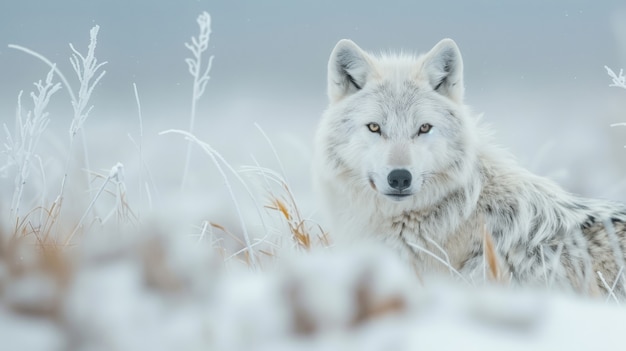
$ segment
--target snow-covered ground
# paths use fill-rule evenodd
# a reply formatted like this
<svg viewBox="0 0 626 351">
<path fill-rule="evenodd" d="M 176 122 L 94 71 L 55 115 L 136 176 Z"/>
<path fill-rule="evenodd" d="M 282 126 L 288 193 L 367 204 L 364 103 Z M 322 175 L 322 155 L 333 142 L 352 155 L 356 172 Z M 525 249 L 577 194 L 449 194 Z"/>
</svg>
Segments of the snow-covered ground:
<svg viewBox="0 0 626 351">
<path fill-rule="evenodd" d="M 589 300 L 546 291 L 520 291 L 500 286 L 471 287 L 458 282 L 433 279 L 419 280 L 391 254 L 379 248 L 363 247 L 345 251 L 319 250 L 309 253 L 285 253 L 265 269 L 253 270 L 236 264 L 225 267 L 221 258 L 209 245 L 195 243 L 162 226 L 141 231 L 123 233 L 107 232 L 107 237 L 94 237 L 85 241 L 69 262 L 62 263 L 34 254 L 32 247 L 21 247 L 19 256 L 2 251 L 1 262 L 0 338 L 6 350 L 202 350 L 451 350 L 455 349 L 476 350 L 555 350 L 623 350 L 623 326 L 626 321 L 626 310 L 615 303 L 601 299 Z"/>
</svg>

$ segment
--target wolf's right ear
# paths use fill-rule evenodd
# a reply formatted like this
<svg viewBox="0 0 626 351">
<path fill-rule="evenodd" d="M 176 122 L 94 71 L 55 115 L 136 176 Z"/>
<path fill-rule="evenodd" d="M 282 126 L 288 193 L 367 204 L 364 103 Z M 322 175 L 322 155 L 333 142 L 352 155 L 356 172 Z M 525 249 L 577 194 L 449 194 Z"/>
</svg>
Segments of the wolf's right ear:
<svg viewBox="0 0 626 351">
<path fill-rule="evenodd" d="M 328 96 L 331 102 L 336 102 L 344 97 L 352 94 L 363 88 L 372 74 L 373 66 L 372 62 L 368 55 L 351 40 L 341 39 L 336 45 L 331 54 L 328 64 L 328 84 L 327 89 Z"/>
</svg>

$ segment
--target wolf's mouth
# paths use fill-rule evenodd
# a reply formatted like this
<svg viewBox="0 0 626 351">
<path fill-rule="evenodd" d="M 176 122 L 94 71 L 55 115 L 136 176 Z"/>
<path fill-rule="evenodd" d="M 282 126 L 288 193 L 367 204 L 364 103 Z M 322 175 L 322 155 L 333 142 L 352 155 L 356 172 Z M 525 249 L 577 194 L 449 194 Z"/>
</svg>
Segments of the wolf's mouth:
<svg viewBox="0 0 626 351">
<path fill-rule="evenodd" d="M 383 194 L 395 201 L 400 201 L 404 200 L 409 197 L 413 195 L 412 193 L 386 193 L 388 194 Z"/>
</svg>

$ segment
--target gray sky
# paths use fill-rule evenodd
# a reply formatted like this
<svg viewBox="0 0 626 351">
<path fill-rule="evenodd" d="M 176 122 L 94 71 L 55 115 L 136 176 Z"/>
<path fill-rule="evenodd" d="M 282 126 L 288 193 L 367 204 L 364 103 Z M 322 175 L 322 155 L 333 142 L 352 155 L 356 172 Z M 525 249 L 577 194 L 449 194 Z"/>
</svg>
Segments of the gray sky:
<svg viewBox="0 0 626 351">
<path fill-rule="evenodd" d="M 0 6 L 0 73 L 3 78 L 2 90 L 3 96 L 28 85 L 31 80 L 41 75 L 36 62 L 6 48 L 6 43 L 15 43 L 33 48 L 65 66 L 69 54 L 68 41 L 80 46 L 86 45 L 88 29 L 95 24 L 101 25 L 99 58 L 109 61 L 109 74 L 99 90 L 103 94 L 118 95 L 133 82 L 161 92 L 167 91 L 184 95 L 188 77 L 182 59 L 188 54 L 182 43 L 196 32 L 195 16 L 205 9 L 213 16 L 212 48 L 216 58 L 211 92 L 214 96 L 258 92 L 282 94 L 323 95 L 326 60 L 334 44 L 341 38 L 351 38 L 365 49 L 426 51 L 442 37 L 453 37 L 461 47 L 466 63 L 468 94 L 473 95 L 484 89 L 501 89 L 504 84 L 515 84 L 526 88 L 541 84 L 554 86 L 595 84 L 604 82 L 604 76 L 597 71 L 605 64 L 618 65 L 626 61 L 625 34 L 617 32 L 618 15 L 626 10 L 623 1 L 441 1 L 384 1 L 374 2 L 352 1 L 242 1 L 58 0 L 5 0 Z"/>
</svg>

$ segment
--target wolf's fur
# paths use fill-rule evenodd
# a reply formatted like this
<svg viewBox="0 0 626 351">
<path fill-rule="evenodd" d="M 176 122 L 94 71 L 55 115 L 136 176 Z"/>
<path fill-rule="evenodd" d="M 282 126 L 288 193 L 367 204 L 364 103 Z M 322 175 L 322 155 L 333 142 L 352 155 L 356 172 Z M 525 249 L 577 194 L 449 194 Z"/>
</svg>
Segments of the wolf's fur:
<svg viewBox="0 0 626 351">
<path fill-rule="evenodd" d="M 620 204 L 581 198 L 566 192 L 549 180 L 532 174 L 516 164 L 512 157 L 491 143 L 489 134 L 464 104 L 463 65 L 460 51 L 452 40 L 444 39 L 427 54 L 416 57 L 405 55 L 374 56 L 365 52 L 349 40 L 341 40 L 332 52 L 328 66 L 328 94 L 330 102 L 317 130 L 314 166 L 314 178 L 330 221 L 331 233 L 338 239 L 379 240 L 396 250 L 421 273 L 448 271 L 442 260 L 472 279 L 481 279 L 484 275 L 483 239 L 485 231 L 492 236 L 502 268 L 513 284 L 559 287 L 593 295 L 607 291 L 607 284 L 618 296 L 626 295 L 622 271 L 626 246 L 626 208 Z M 412 177 L 411 186 L 404 190 L 392 184 L 391 170 L 408 170 Z M 420 127 L 425 124 L 433 125 L 430 132 L 419 134 Z"/>
</svg>

